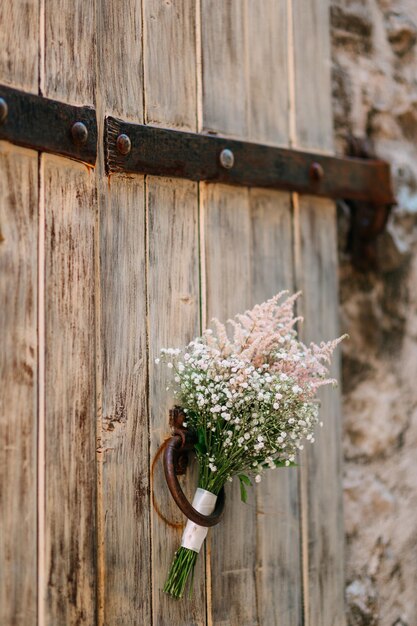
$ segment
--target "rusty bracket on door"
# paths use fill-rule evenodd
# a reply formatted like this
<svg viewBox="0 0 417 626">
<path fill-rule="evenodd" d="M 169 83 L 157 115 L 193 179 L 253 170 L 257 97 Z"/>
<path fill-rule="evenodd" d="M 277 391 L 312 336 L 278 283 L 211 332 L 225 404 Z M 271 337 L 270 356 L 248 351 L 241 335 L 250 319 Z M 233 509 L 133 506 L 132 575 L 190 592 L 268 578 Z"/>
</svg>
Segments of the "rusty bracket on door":
<svg viewBox="0 0 417 626">
<path fill-rule="evenodd" d="M 56 154 L 94 165 L 97 153 L 97 127 L 96 116 L 94 108 L 85 106 L 76 106 L 17 90 L 0 84 L 0 140 L 5 140 L 18 145 L 40 151 Z"/>
<path fill-rule="evenodd" d="M 393 201 L 389 164 L 379 159 L 343 158 L 298 150 L 288 149 L 224 138 L 218 136 L 190 133 L 130 123 L 107 116 L 105 123 L 105 159 L 108 173 L 119 172 L 148 174 L 184 178 L 196 181 L 218 182 L 249 187 L 263 187 L 337 199 L 350 199 L 390 205 Z"/>
</svg>

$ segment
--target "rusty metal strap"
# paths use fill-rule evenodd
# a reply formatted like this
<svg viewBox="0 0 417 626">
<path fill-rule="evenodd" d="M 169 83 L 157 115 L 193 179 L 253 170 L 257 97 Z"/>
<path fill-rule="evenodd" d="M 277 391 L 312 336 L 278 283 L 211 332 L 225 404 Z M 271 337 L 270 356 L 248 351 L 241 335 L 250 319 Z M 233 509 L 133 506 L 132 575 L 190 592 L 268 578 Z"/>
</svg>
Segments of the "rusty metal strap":
<svg viewBox="0 0 417 626">
<path fill-rule="evenodd" d="M 187 178 L 191 180 L 218 182 L 240 186 L 272 188 L 319 196 L 369 202 L 375 204 L 389 205 L 393 203 L 389 163 L 377 159 L 343 158 L 258 144 L 215 136 L 176 131 L 130 123 L 109 117 L 105 121 L 104 136 L 107 173 L 119 172 L 140 173 Z M 37 150 L 58 154 L 93 165 L 97 155 L 97 124 L 95 110 L 88 106 L 79 107 L 0 85 L 0 139 Z"/>
<path fill-rule="evenodd" d="M 94 108 L 84 106 L 80 107 L 71 105 L 24 92 L 0 84 L 0 140 L 5 140 L 25 147 L 56 154 L 75 159 L 92 165 L 96 162 L 97 148 L 97 127 L 96 116 Z"/>
<path fill-rule="evenodd" d="M 234 185 L 272 188 L 319 196 L 359 200 L 375 203 L 388 204 L 393 202 L 389 164 L 377 159 L 341 158 L 296 150 L 280 148 L 214 136 L 184 132 L 130 123 L 109 117 L 105 121 L 105 158 L 108 173 L 116 172 L 139 173 L 186 178 L 195 181 L 221 182 Z"/>
</svg>

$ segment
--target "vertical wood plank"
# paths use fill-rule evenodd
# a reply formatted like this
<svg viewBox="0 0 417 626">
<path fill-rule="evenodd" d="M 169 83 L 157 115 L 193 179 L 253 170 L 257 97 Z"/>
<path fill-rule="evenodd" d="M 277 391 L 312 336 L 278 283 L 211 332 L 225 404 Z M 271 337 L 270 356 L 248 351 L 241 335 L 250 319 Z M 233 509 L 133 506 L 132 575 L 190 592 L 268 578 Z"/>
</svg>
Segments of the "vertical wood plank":
<svg viewBox="0 0 417 626">
<path fill-rule="evenodd" d="M 203 64 L 203 127 L 239 136 L 244 139 L 278 145 L 289 145 L 289 107 L 287 17 L 287 3 L 267 1 L 261 12 L 253 0 L 242 3 L 224 3 L 221 18 L 212 16 L 208 10 L 210 3 L 203 3 L 202 18 Z M 223 537 L 224 525 L 212 539 L 212 623 L 265 624 L 293 625 L 301 622 L 301 582 L 298 489 L 297 471 L 267 473 L 262 484 L 254 489 L 252 507 L 241 512 L 237 493 L 227 507 L 234 510 L 233 521 Z M 207 309 L 211 317 L 213 297 L 218 309 L 225 302 L 222 314 L 233 315 L 245 308 L 270 297 L 280 289 L 293 289 L 293 268 L 291 212 L 288 194 L 264 190 L 251 190 L 244 199 L 243 192 L 218 186 L 207 186 L 201 196 L 201 203 L 207 218 L 203 222 L 206 256 Z M 245 518 L 244 528 L 236 527 L 237 509 Z M 220 57 L 216 58 L 219 41 L 224 43 Z M 214 52 L 207 43 L 216 40 Z M 238 113 L 235 106 L 238 99 L 240 108 Z"/>
<path fill-rule="evenodd" d="M 204 557 L 201 553 L 196 566 L 192 597 L 178 602 L 164 594 L 162 590 L 174 554 L 180 545 L 184 518 L 174 503 L 166 485 L 161 460 L 162 445 L 169 432 L 168 419 L 169 410 L 173 405 L 172 395 L 166 393 L 167 375 L 163 368 L 154 363 L 162 347 L 182 347 L 199 334 L 199 273 L 198 250 L 198 209 L 196 201 L 196 184 L 185 180 L 160 179 L 147 177 L 148 233 L 149 248 L 148 255 L 149 347 L 150 423 L 152 472 L 151 483 L 153 497 L 152 524 L 153 623 L 162 626 L 173 624 L 201 625 L 205 623 L 204 590 Z M 197 485 L 197 477 L 188 475 L 185 486 L 191 496 Z"/>
<path fill-rule="evenodd" d="M 143 33 L 142 24 L 142 0 L 97 0 L 97 47 L 98 51 L 97 98 L 98 124 L 102 123 L 102 118 L 106 114 L 117 116 L 127 120 L 143 122 L 143 67 L 142 44 Z"/>
<path fill-rule="evenodd" d="M 64 623 L 93 624 L 95 619 L 95 472 L 94 323 L 94 215 L 95 195 L 82 165 L 67 163 L 63 173 L 62 159 L 43 155 L 43 172 L 46 222 L 45 243 L 45 339 L 46 346 L 45 365 L 45 495 L 46 606 L 45 611 L 46 624 Z"/>
<path fill-rule="evenodd" d="M 278 145 L 288 145 L 289 130 L 288 123 L 289 119 L 288 112 L 289 101 L 288 86 L 287 8 L 286 0 L 263 0 L 261 8 L 258 0 L 247 0 L 247 41 L 248 73 L 248 139 L 255 142 Z"/>
<path fill-rule="evenodd" d="M 152 551 L 153 623 L 158 625 L 181 624 L 205 624 L 203 553 L 199 558 L 194 579 L 193 599 L 179 602 L 163 594 L 162 590 L 175 550 L 179 547 L 182 530 L 177 526 L 184 521 L 168 491 L 162 472 L 161 457 L 154 461 L 168 432 L 168 412 L 173 400 L 165 391 L 166 384 L 161 368 L 155 369 L 154 361 L 161 347 L 183 346 L 200 332 L 198 236 L 198 186 L 188 181 L 146 177 L 148 235 L 148 266 L 149 340 L 150 438 L 151 486 L 155 505 L 151 509 Z M 169 127 L 197 130 L 197 101 L 196 2 L 192 0 L 143 0 L 144 38 L 145 122 Z M 192 472 L 188 472 L 184 484 L 191 497 L 198 479 Z M 175 529 L 165 523 L 157 513 L 156 508 L 169 520 L 174 520 Z"/>
<path fill-rule="evenodd" d="M 298 496 L 298 469 L 282 468 L 266 472 L 261 483 L 255 487 L 257 517 L 256 522 L 257 544 L 256 565 L 256 591 L 258 610 L 258 623 L 279 626 L 293 626 L 301 623 L 302 601 L 299 518 L 300 512 Z M 252 292 L 255 303 L 263 302 L 282 289 L 292 290 L 294 282 L 292 240 L 292 220 L 289 194 L 253 188 L 250 192 L 251 205 L 252 249 Z"/>
<path fill-rule="evenodd" d="M 326 152 L 331 152 L 333 144 L 333 135 L 331 99 L 330 17 L 329 0 L 312 0 L 307 3 L 302 0 L 291 0 L 293 13 L 294 75 L 296 144 L 300 147 L 315 149 L 321 149 Z"/>
<path fill-rule="evenodd" d="M 200 194 L 203 303 L 202 307 L 204 327 L 214 315 L 223 321 L 252 305 L 250 248 L 251 236 L 249 193 L 247 189 L 235 189 L 229 186 L 200 184 Z M 233 0 L 219 4 L 213 0 L 201 0 L 202 112 L 202 130 L 246 138 L 248 134 L 248 89 L 246 1 Z M 257 623 L 257 614 L 255 580 L 256 542 L 256 522 L 255 499 L 252 491 L 247 505 L 242 504 L 236 483 L 227 490 L 227 506 L 221 525 L 210 532 L 207 543 L 208 605 L 207 609 L 208 623 L 218 626 L 234 623 L 245 625 Z"/>
<path fill-rule="evenodd" d="M 215 0 L 201 0 L 202 72 L 203 105 L 203 130 L 224 133 L 241 137 L 247 128 L 247 112 L 248 106 L 247 95 L 246 33 L 245 10 L 246 0 L 230 0 L 220 3 Z"/>
<path fill-rule="evenodd" d="M 150 517 L 147 394 L 145 205 L 144 176 L 118 176 L 106 177 L 103 159 L 102 134 L 100 130 L 97 182 L 99 191 L 100 291 L 98 306 L 100 320 L 98 366 L 98 405 L 101 418 L 98 431 L 99 452 L 98 467 L 99 481 L 98 519 L 99 548 L 99 610 L 98 621 L 99 625 L 152 624 L 151 611 L 152 602 Z M 101 0 L 97 4 L 98 71 L 97 78 L 97 114 L 100 129 L 105 115 L 114 115 L 137 122 L 143 122 L 143 106 L 142 1 Z"/>
<path fill-rule="evenodd" d="M 303 528 L 304 605 L 306 626 L 313 626 L 319 623 L 325 626 L 344 626 L 344 543 L 341 481 L 340 396 L 335 389 L 325 389 L 321 395 L 321 412 L 324 428 L 318 432 L 314 447 L 307 446 L 302 458 L 301 485 Z M 303 334 L 306 341 L 328 340 L 338 335 L 338 295 L 336 239 L 336 217 L 334 203 L 327 200 L 295 195 L 295 247 L 297 286 L 304 293 L 300 306 L 305 319 Z M 294 78 L 294 111 L 297 146 L 331 152 L 333 146 L 330 78 L 329 3 L 315 0 L 307 5 L 299 0 L 293 0 Z M 338 378 L 339 370 L 336 356 L 332 374 Z"/>
<path fill-rule="evenodd" d="M 37 608 L 37 451 L 37 404 L 38 364 L 37 335 L 38 193 L 38 154 L 0 142 L 0 273 L 2 277 L 0 289 L 0 320 L 1 336 L 0 375 L 2 386 L 0 400 L 0 623 L 17 626 L 35 623 Z M 38 94 L 39 0 L 18 3 L 11 0 L 4 0 L 0 5 L 0 82 Z"/>
<path fill-rule="evenodd" d="M 95 243 L 96 195 L 93 176 L 84 165 L 42 154 L 42 173 L 45 211 L 45 496 L 44 529 L 39 529 L 45 538 L 45 579 L 42 619 L 47 624 L 93 624 L 96 617 L 96 457 L 95 356 Z M 43 13 L 45 38 L 43 55 L 44 61 L 41 83 L 44 95 L 79 104 L 94 104 L 95 84 L 95 17 L 93 4 L 78 0 L 74 2 L 46 0 Z"/>
<path fill-rule="evenodd" d="M 257 623 L 284 626 L 300 625 L 302 617 L 301 556 L 299 522 L 298 471 L 294 469 L 288 471 L 280 470 L 266 473 L 261 483 L 255 490 L 257 508 L 256 529 L 257 541 L 256 564 Z M 248 98 L 250 102 L 248 128 L 250 140 L 275 144 L 288 145 L 290 136 L 289 119 L 289 81 L 287 15 L 287 1 L 266 0 L 261 12 L 257 1 L 247 0 L 248 58 L 249 68 Z M 289 194 L 265 190 L 250 190 L 252 225 L 252 289 L 254 302 L 263 302 L 282 289 L 293 291 L 294 281 L 292 243 L 292 219 Z"/>
<path fill-rule="evenodd" d="M 306 524 L 304 540 L 306 544 L 305 564 L 308 583 L 305 593 L 308 600 L 306 623 L 312 626 L 318 623 L 328 626 L 345 625 L 344 596 L 344 533 L 341 476 L 341 420 L 340 395 L 336 389 L 328 388 L 320 394 L 321 405 L 320 414 L 325 426 L 316 433 L 316 440 L 313 446 L 306 446 L 302 456 L 301 479 L 303 516 Z M 338 295 L 336 235 L 334 203 L 326 200 L 305 197 L 300 204 L 298 216 L 298 288 L 303 291 L 301 313 L 305 317 L 304 336 L 307 341 L 327 340 L 338 336 Z M 332 375 L 340 380 L 340 373 L 336 355 L 332 369 Z"/>
<path fill-rule="evenodd" d="M 12 0 L 3 0 L 0 6 L 0 81 L 16 88 L 20 88 L 38 94 L 38 87 L 39 73 L 38 69 L 39 47 L 39 0 L 28 0 L 24 2 L 16 2 Z"/>
<path fill-rule="evenodd" d="M 101 219 L 101 302 L 103 385 L 102 437 L 100 447 L 103 464 L 103 491 L 105 576 L 104 607 L 105 624 L 120 625 L 137 623 L 150 624 L 150 570 L 148 443 L 146 412 L 146 317 L 144 188 L 143 177 L 132 178 L 113 177 L 107 205 L 102 204 Z"/>
<path fill-rule="evenodd" d="M 37 318 L 37 236 L 38 174 L 37 157 L 32 152 L 19 150 L 2 142 L 0 150 L 0 273 L 2 277 L 0 292 L 0 326 L 2 330 L 0 361 L 0 374 L 2 385 L 0 404 L 0 579 L 0 624 L 22 626 L 36 623 L 36 476 L 37 340 L 36 336 Z"/>
<path fill-rule="evenodd" d="M 254 304 L 251 289 L 251 219 L 248 190 L 219 185 L 201 185 L 201 206 L 203 211 L 205 284 L 206 288 L 204 306 L 208 323 L 213 316 L 225 321 Z M 218 626 L 233 624 L 249 625 L 258 624 L 255 577 L 256 549 L 256 508 L 254 491 L 250 492 L 247 505 L 241 502 L 236 480 L 227 491 L 227 506 L 221 524 L 210 532 L 210 546 L 209 561 L 211 585 L 211 602 L 208 607 L 209 623 Z"/>
<path fill-rule="evenodd" d="M 41 78 L 41 83 L 44 93 L 47 97 L 60 99 L 76 104 L 87 104 L 94 105 L 95 99 L 96 71 L 96 27 L 94 7 L 93 3 L 80 0 L 43 0 L 45 4 L 44 11 L 44 30 L 45 34 L 44 51 L 44 74 Z"/>
<path fill-rule="evenodd" d="M 146 110 L 146 123 L 166 125 L 175 128 L 195 130 L 197 121 L 196 96 L 197 92 L 196 71 L 196 4 L 194 0 L 144 0 L 145 43 L 145 62 L 144 67 Z"/>
</svg>

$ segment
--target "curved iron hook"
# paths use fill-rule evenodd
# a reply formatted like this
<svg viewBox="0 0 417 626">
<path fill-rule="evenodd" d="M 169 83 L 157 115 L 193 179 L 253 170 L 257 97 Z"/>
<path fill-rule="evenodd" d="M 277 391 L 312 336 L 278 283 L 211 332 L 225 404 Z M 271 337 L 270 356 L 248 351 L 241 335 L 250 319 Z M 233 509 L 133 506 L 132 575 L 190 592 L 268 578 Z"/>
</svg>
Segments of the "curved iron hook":
<svg viewBox="0 0 417 626">
<path fill-rule="evenodd" d="M 179 483 L 175 469 L 175 464 L 176 458 L 179 454 L 184 453 L 184 448 L 189 447 L 184 445 L 185 438 L 180 433 L 176 432 L 168 441 L 164 453 L 164 468 L 167 484 L 173 498 L 177 505 L 187 518 L 197 524 L 204 527 L 211 527 L 219 523 L 224 510 L 225 498 L 224 488 L 221 489 L 218 495 L 214 512 L 207 516 L 200 513 L 193 507 L 186 497 Z"/>
</svg>

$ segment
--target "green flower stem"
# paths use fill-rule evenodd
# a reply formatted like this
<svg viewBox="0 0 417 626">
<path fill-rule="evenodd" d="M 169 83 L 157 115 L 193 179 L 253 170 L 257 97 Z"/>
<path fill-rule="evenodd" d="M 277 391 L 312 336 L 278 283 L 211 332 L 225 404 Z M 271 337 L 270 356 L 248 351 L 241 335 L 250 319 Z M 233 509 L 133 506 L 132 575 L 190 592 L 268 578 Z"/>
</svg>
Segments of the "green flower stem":
<svg viewBox="0 0 417 626">
<path fill-rule="evenodd" d="M 168 594 L 177 599 L 182 598 L 189 575 L 194 573 L 194 569 L 198 554 L 198 553 L 185 547 L 180 547 L 175 554 L 174 559 L 169 572 L 168 577 L 164 586 L 163 591 Z M 190 595 L 191 593 L 192 583 L 190 586 Z"/>
</svg>

